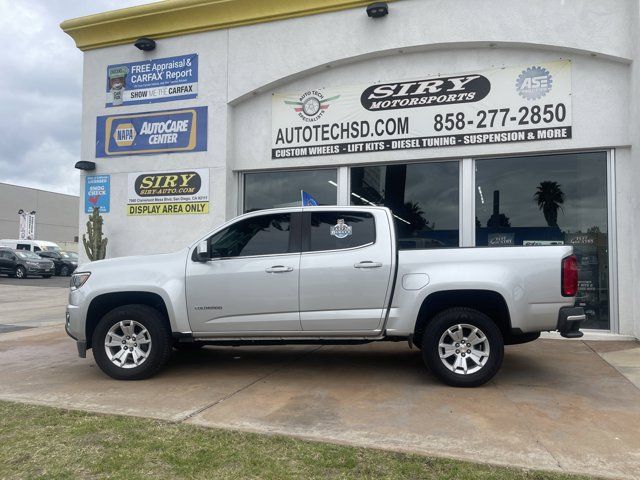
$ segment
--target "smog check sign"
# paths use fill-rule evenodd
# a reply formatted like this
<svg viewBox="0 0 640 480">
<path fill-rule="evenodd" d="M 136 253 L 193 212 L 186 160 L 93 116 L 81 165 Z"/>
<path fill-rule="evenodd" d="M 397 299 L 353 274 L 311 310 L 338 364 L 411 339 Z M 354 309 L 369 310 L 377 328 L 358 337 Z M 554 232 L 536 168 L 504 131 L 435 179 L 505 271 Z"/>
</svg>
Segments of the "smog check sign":
<svg viewBox="0 0 640 480">
<path fill-rule="evenodd" d="M 203 151 L 207 150 L 207 107 L 196 107 L 187 109 L 106 116 L 97 117 L 96 143 L 96 157 L 100 158 L 117 156 L 147 154 Z"/>
</svg>

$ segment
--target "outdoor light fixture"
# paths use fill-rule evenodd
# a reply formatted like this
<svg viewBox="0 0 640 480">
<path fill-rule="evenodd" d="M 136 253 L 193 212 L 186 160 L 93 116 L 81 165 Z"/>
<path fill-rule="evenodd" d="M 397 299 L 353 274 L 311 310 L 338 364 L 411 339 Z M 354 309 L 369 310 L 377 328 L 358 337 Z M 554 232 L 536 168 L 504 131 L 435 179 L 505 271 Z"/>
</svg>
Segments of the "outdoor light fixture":
<svg viewBox="0 0 640 480">
<path fill-rule="evenodd" d="M 376 2 L 378 3 L 373 3 L 367 6 L 366 10 L 369 17 L 374 18 L 380 18 L 385 16 L 389 14 L 388 6 L 386 2 Z"/>
<path fill-rule="evenodd" d="M 156 42 L 152 39 L 145 37 L 141 37 L 136 41 L 134 45 L 140 50 L 145 51 L 151 51 L 155 49 L 156 47 Z"/>
<path fill-rule="evenodd" d="M 89 171 L 95 170 L 96 166 L 95 162 L 89 161 L 79 161 L 75 164 L 75 168 L 80 170 Z"/>
</svg>

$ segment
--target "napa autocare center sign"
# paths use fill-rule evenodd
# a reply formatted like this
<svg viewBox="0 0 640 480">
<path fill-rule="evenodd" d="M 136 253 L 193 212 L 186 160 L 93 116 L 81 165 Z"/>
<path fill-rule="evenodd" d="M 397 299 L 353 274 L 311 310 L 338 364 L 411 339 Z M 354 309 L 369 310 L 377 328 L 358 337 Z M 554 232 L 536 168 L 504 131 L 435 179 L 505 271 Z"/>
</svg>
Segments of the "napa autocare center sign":
<svg viewBox="0 0 640 480">
<path fill-rule="evenodd" d="M 106 75 L 106 107 L 160 102 L 196 98 L 198 90 L 198 54 L 193 54 L 183 55 L 137 62 L 108 65 Z"/>
<path fill-rule="evenodd" d="M 127 214 L 131 216 L 155 215 L 194 214 L 205 214 L 209 212 L 209 169 L 196 169 L 179 171 L 128 173 L 128 195 Z"/>
<path fill-rule="evenodd" d="M 108 213 L 110 210 L 110 175 L 97 175 L 89 176 L 89 175 L 85 177 L 85 213 L 92 213 L 94 207 L 98 207 L 100 213 Z"/>
<path fill-rule="evenodd" d="M 96 132 L 96 158 L 129 155 L 207 151 L 207 107 L 195 107 L 175 110 L 104 116 L 97 117 Z"/>
<path fill-rule="evenodd" d="M 571 61 L 556 61 L 474 72 L 433 76 L 409 80 L 331 88 L 319 88 L 293 94 L 274 94 L 272 102 L 272 159 L 280 158 L 443 147 L 564 139 L 571 138 Z"/>
</svg>

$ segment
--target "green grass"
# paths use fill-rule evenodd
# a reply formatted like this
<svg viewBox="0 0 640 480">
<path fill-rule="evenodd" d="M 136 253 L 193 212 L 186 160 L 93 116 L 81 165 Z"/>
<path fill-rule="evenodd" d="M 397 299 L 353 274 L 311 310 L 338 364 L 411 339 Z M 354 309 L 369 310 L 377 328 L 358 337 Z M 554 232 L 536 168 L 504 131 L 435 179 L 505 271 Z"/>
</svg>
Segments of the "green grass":
<svg viewBox="0 0 640 480">
<path fill-rule="evenodd" d="M 95 414 L 0 401 L 0 478 L 42 478 L 51 479 L 108 478 L 271 479 L 389 479 L 574 479 L 582 477 L 498 467 L 472 463 L 300 440 L 279 436 L 260 435 L 138 418 Z"/>
</svg>

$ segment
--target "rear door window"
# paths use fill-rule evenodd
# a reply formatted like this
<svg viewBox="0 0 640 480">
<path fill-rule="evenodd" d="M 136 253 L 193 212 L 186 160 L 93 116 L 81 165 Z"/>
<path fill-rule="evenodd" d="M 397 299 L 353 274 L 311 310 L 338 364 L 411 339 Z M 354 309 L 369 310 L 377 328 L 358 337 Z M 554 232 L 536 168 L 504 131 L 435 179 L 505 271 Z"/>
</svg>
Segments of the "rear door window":
<svg viewBox="0 0 640 480">
<path fill-rule="evenodd" d="M 329 212 L 306 212 L 310 217 L 310 224 L 307 251 L 323 251 L 353 248 L 375 243 L 375 221 L 372 213 L 353 211 L 333 211 Z"/>
</svg>

